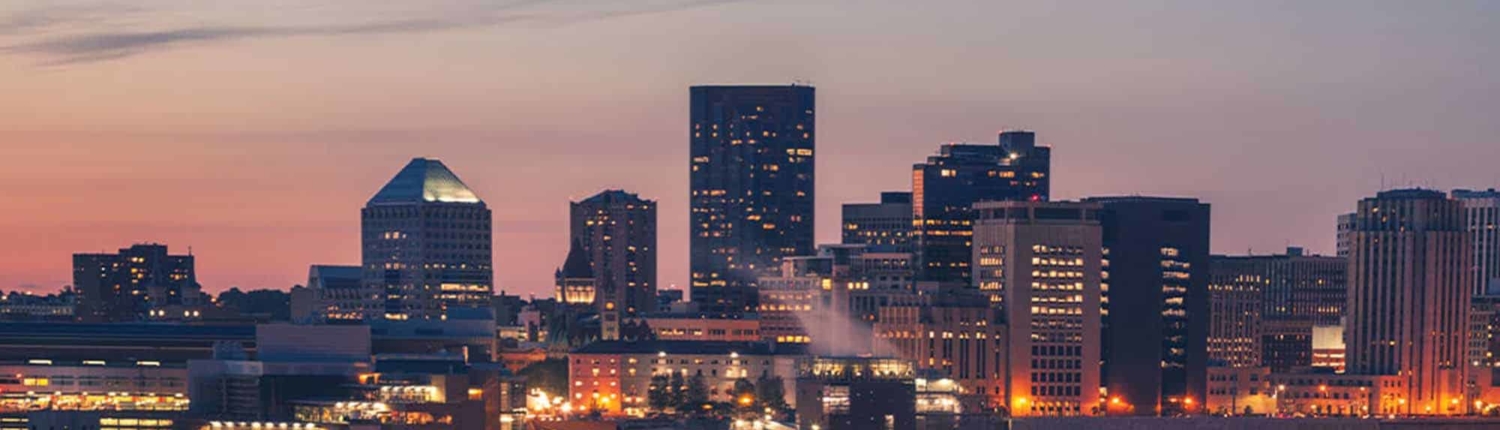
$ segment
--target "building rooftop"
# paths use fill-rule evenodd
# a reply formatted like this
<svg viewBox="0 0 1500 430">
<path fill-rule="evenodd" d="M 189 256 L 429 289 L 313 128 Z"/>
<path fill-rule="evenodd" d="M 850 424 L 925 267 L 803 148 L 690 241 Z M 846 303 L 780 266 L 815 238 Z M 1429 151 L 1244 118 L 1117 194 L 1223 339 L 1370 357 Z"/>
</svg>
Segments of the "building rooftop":
<svg viewBox="0 0 1500 430">
<path fill-rule="evenodd" d="M 656 341 L 609 341 L 595 342 L 573 351 L 577 354 L 657 354 L 662 353 L 688 355 L 727 355 L 733 353 L 745 355 L 801 355 L 806 353 L 806 345 L 776 344 L 761 342 L 714 342 L 692 341 Z"/>
<path fill-rule="evenodd" d="M 1412 188 L 1408 189 L 1395 189 L 1378 192 L 1375 198 L 1382 199 L 1414 199 L 1418 200 L 1433 199 L 1444 199 L 1448 197 L 1440 191 L 1418 188 Z"/>
<path fill-rule="evenodd" d="M 580 241 L 575 240 L 571 242 L 570 249 L 563 265 L 559 270 L 558 277 L 565 279 L 593 279 L 592 268 L 584 251 Z"/>
<path fill-rule="evenodd" d="M 595 195 L 581 201 L 578 203 L 591 204 L 617 204 L 624 203 L 628 204 L 632 203 L 637 204 L 649 204 L 653 202 L 640 198 L 637 194 L 628 192 L 621 190 L 614 189 L 612 190 L 605 190 Z"/>
<path fill-rule="evenodd" d="M 1080 201 L 1088 203 L 1099 203 L 1103 204 L 1112 203 L 1190 203 L 1195 204 L 1200 202 L 1197 198 L 1185 197 L 1136 196 L 1099 196 L 1084 198 Z"/>
<path fill-rule="evenodd" d="M 311 269 L 317 276 L 327 278 L 345 278 L 358 279 L 362 277 L 362 266 L 326 265 L 312 265 Z"/>
<path fill-rule="evenodd" d="M 415 158 L 400 171 L 376 194 L 369 200 L 368 205 L 421 203 L 426 202 L 457 203 L 483 203 L 472 190 L 467 187 L 458 177 L 441 162 L 435 159 Z"/>
<path fill-rule="evenodd" d="M 256 331 L 254 325 L 193 325 L 130 323 L 105 324 L 65 323 L 17 323 L 0 323 L 0 338 L 10 339 L 33 338 L 78 338 L 86 340 L 131 338 L 181 338 L 254 340 Z"/>
<path fill-rule="evenodd" d="M 1479 190 L 1457 189 L 1452 191 L 1452 196 L 1457 199 L 1493 199 L 1500 198 L 1500 192 L 1493 188 L 1485 190 Z"/>
</svg>

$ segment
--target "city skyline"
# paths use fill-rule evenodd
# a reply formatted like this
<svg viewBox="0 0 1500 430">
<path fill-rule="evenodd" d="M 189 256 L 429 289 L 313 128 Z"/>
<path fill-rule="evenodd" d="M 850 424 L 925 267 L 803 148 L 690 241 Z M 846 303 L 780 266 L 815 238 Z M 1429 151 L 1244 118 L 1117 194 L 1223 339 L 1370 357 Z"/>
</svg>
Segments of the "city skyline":
<svg viewBox="0 0 1500 430">
<path fill-rule="evenodd" d="M 816 243 L 838 243 L 840 204 L 873 201 L 880 191 L 910 190 L 909 168 L 945 141 L 988 142 L 999 128 L 1024 127 L 1036 131 L 1055 152 L 1054 200 L 1117 194 L 1195 196 L 1215 206 L 1212 252 L 1273 254 L 1289 244 L 1332 255 L 1335 216 L 1352 210 L 1354 201 L 1382 189 L 1416 184 L 1446 190 L 1500 186 L 1487 161 L 1497 159 L 1496 126 L 1483 117 L 1495 108 L 1497 81 L 1480 72 L 1492 66 L 1493 13 L 1454 6 L 1439 12 L 1382 4 L 1342 11 L 1337 5 L 1296 5 L 1292 11 L 1274 12 L 1239 4 L 1249 12 L 1235 19 L 1185 5 L 1161 12 L 1187 16 L 1153 32 L 1125 32 L 1109 46 L 1100 33 L 1072 36 L 1054 50 L 991 41 L 990 32 L 935 35 L 940 23 L 963 22 L 962 11 L 920 11 L 910 25 L 890 28 L 892 42 L 926 38 L 942 48 L 936 57 L 917 52 L 929 46 L 912 41 L 890 47 L 916 64 L 934 58 L 976 58 L 998 52 L 1001 60 L 944 68 L 943 80 L 901 63 L 885 70 L 872 66 L 896 58 L 858 49 L 839 54 L 852 43 L 812 28 L 826 21 L 832 7 L 809 5 L 809 14 L 782 25 L 815 41 L 794 59 L 806 64 L 771 63 L 756 72 L 725 66 L 623 63 L 619 77 L 598 85 L 568 73 L 539 82 L 533 68 L 561 66 L 563 59 L 523 45 L 557 37 L 560 47 L 572 49 L 612 34 L 645 32 L 640 55 L 648 60 L 712 52 L 708 47 L 643 30 L 663 23 L 707 31 L 692 22 L 699 14 L 792 15 L 786 5 L 749 4 L 750 1 L 567 25 L 568 30 L 498 31 L 519 40 L 500 42 L 504 54 L 524 53 L 539 64 L 493 77 L 469 70 L 486 70 L 507 55 L 489 53 L 470 63 L 449 52 L 420 54 L 420 45 L 454 40 L 483 48 L 485 31 L 413 34 L 417 47 L 393 52 L 416 63 L 378 73 L 310 58 L 332 49 L 348 48 L 346 38 L 296 35 L 297 40 L 219 40 L 166 46 L 116 59 L 45 65 L 49 59 L 7 48 L 0 57 L 0 89 L 24 102 L 0 106 L 0 145 L 11 155 L 0 160 L 0 192 L 12 210 L 0 214 L 0 235 L 17 244 L 0 254 L 0 291 L 29 286 L 41 293 L 69 283 L 68 256 L 155 241 L 198 256 L 199 278 L 208 292 L 237 287 L 283 289 L 304 282 L 309 264 L 353 264 L 359 260 L 358 209 L 390 173 L 412 157 L 434 157 L 465 173 L 465 179 L 495 210 L 495 291 L 543 296 L 551 289 L 551 272 L 567 253 L 566 204 L 605 189 L 624 188 L 661 202 L 660 287 L 687 288 L 687 86 L 711 82 L 786 83 L 807 78 L 820 90 L 820 182 L 818 184 Z M 201 77 L 225 70 L 215 63 L 288 50 L 289 58 L 313 62 L 308 75 L 256 80 L 265 65 L 221 77 L 229 83 Z M 1117 18 L 1081 14 L 1070 7 L 996 8 L 1046 22 L 1068 17 L 1122 32 L 1135 11 Z M 1325 34 L 1318 20 L 1352 12 L 1340 35 L 1290 49 L 1280 44 L 1302 33 Z M 25 45 L 27 10 L 0 7 L 6 47 Z M 1104 49 L 1159 43 L 1141 61 L 1087 60 L 1100 43 Z M 1167 40 L 1199 34 L 1201 26 L 1224 24 L 1213 39 L 1243 58 L 1218 57 L 1205 46 Z M 401 83 L 379 97 L 324 88 L 328 79 L 351 75 L 359 86 Z M 842 24 L 863 32 L 876 30 L 897 15 L 889 3 Z M 583 109 L 606 109 L 611 119 L 581 127 L 570 114 Z M 411 77 L 448 71 L 455 83 L 436 83 Z M 1272 27 L 1265 45 L 1247 36 L 1258 24 Z M 727 29 L 735 38 L 754 34 L 747 21 Z M 1279 58 L 1301 61 L 1292 67 L 1253 64 Z M 553 185 L 529 177 L 577 175 Z M 152 103 L 95 102 L 100 95 Z M 993 75 L 986 69 L 1008 65 L 1014 74 Z M 1139 85 L 1112 89 L 1123 75 Z M 232 54 L 212 49 L 226 42 L 238 48 Z M 487 124 L 501 115 L 517 118 L 497 126 Z M 619 91 L 604 99 L 578 93 Z M 180 155 L 181 163 L 168 163 L 159 154 Z M 373 103 L 388 99 L 406 99 L 412 104 Z M 82 78 L 108 84 L 73 85 Z M 395 116 L 409 123 L 377 122 Z M 358 48 L 347 55 L 366 61 Z"/>
</svg>

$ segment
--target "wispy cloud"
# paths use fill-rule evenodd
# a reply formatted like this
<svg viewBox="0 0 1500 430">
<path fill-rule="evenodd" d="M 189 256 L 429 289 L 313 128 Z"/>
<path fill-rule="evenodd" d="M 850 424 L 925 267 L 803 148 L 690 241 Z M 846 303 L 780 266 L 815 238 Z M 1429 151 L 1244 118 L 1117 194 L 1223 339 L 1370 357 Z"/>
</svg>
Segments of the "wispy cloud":
<svg viewBox="0 0 1500 430">
<path fill-rule="evenodd" d="M 0 18 L 0 35 L 21 35 L 22 42 L 0 46 L 0 54 L 36 56 L 44 65 L 57 66 L 119 59 L 189 45 L 198 45 L 256 39 L 299 37 L 329 37 L 437 32 L 492 27 L 522 23 L 551 26 L 678 11 L 739 2 L 748 0 L 622 0 L 589 2 L 561 0 L 520 0 L 504 3 L 487 3 L 426 18 L 371 19 L 361 22 L 343 22 L 303 25 L 216 24 L 164 28 L 55 31 L 59 27 L 75 28 L 80 27 L 108 26 L 108 14 L 120 10 L 103 7 L 66 7 L 27 10 Z"/>
</svg>

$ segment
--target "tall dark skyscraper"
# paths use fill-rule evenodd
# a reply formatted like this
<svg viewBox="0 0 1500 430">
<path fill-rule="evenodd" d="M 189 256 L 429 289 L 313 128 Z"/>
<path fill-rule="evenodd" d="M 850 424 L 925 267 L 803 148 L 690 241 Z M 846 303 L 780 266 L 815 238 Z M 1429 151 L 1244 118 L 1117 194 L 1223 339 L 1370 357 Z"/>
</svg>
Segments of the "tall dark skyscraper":
<svg viewBox="0 0 1500 430">
<path fill-rule="evenodd" d="M 1101 217 L 1105 252 L 1103 371 L 1108 394 L 1134 406 L 1133 414 L 1148 415 L 1194 412 L 1190 399 L 1201 407 L 1207 393 L 1207 340 L 1209 328 L 1209 290 L 1210 205 L 1190 198 L 1128 197 L 1103 197 L 1084 200 L 1102 205 Z"/>
<path fill-rule="evenodd" d="M 156 244 L 139 244 L 119 250 L 118 254 L 74 254 L 73 259 L 73 284 L 79 295 L 76 314 L 82 320 L 92 322 L 125 322 L 155 320 L 191 320 L 201 316 L 201 307 L 206 300 L 202 297 L 200 285 L 196 282 L 194 257 L 190 255 L 169 255 L 167 246 Z"/>
<path fill-rule="evenodd" d="M 725 313 L 750 311 L 756 307 L 757 294 L 754 288 L 758 277 L 778 275 L 782 257 L 812 254 L 814 246 L 815 89 L 807 86 L 698 86 L 691 88 L 690 112 L 691 298 L 704 312 Z"/>
<path fill-rule="evenodd" d="M 366 315 L 364 319 L 408 320 L 445 318 L 450 308 L 488 308 L 492 293 L 491 214 L 485 203 L 439 160 L 418 158 L 413 160 L 369 200 L 362 212 L 362 241 L 363 281 L 369 295 L 381 297 L 380 314 Z"/>
<path fill-rule="evenodd" d="M 604 317 L 606 325 L 617 324 L 620 316 L 633 316 L 654 311 L 656 303 L 656 257 L 657 253 L 656 202 L 619 190 L 608 190 L 570 205 L 571 239 L 580 245 L 595 283 L 595 305 Z"/>
<path fill-rule="evenodd" d="M 912 229 L 912 205 L 910 192 L 881 192 L 880 203 L 863 203 L 843 204 L 842 209 L 842 244 L 867 244 L 867 252 L 892 252 L 907 253 L 911 252 L 910 238 Z"/>
<path fill-rule="evenodd" d="M 980 201 L 1047 201 L 1050 197 L 1050 147 L 1035 145 L 1035 133 L 1028 131 L 1008 131 L 1000 133 L 998 145 L 966 144 L 943 144 L 936 155 L 930 156 L 925 163 L 914 164 L 912 174 L 913 241 L 919 280 L 960 283 L 969 287 L 971 272 L 970 266 L 974 217 L 971 206 Z"/>
<path fill-rule="evenodd" d="M 1350 244 L 1349 267 L 1348 313 L 1345 329 L 1347 373 L 1362 375 L 1398 375 L 1406 377 L 1408 414 L 1462 414 L 1468 401 L 1462 400 L 1467 362 L 1468 313 L 1473 291 L 1472 257 L 1463 204 L 1437 191 L 1417 189 L 1383 191 L 1358 203 Z"/>
</svg>

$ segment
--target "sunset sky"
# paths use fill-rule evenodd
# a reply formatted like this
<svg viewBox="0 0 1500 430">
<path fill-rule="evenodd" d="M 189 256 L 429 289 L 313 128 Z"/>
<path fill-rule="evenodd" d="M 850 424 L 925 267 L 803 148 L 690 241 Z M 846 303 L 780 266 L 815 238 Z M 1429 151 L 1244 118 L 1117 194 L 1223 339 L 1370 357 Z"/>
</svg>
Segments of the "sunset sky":
<svg viewBox="0 0 1500 430">
<path fill-rule="evenodd" d="M 198 275 L 205 288 L 286 288 L 306 281 L 308 264 L 358 264 L 360 206 L 413 156 L 438 157 L 459 174 L 494 210 L 496 291 L 547 294 L 567 249 L 567 204 L 606 188 L 621 188 L 660 201 L 660 285 L 684 285 L 687 277 L 688 86 L 712 83 L 810 83 L 818 89 L 818 241 L 838 241 L 839 204 L 875 200 L 880 191 L 910 189 L 910 167 L 946 141 L 992 142 L 1001 128 L 1029 128 L 1054 149 L 1054 198 L 1123 194 L 1195 196 L 1212 203 L 1215 252 L 1274 252 L 1290 244 L 1332 253 L 1336 215 L 1383 187 L 1416 185 L 1443 189 L 1500 187 L 1500 1 L 1174 1 L 824 0 L 706 1 L 681 0 L 193 1 L 79 1 L 0 0 L 0 289 L 53 290 L 71 282 L 70 254 L 113 250 L 138 242 L 158 242 L 198 256 Z"/>
</svg>

